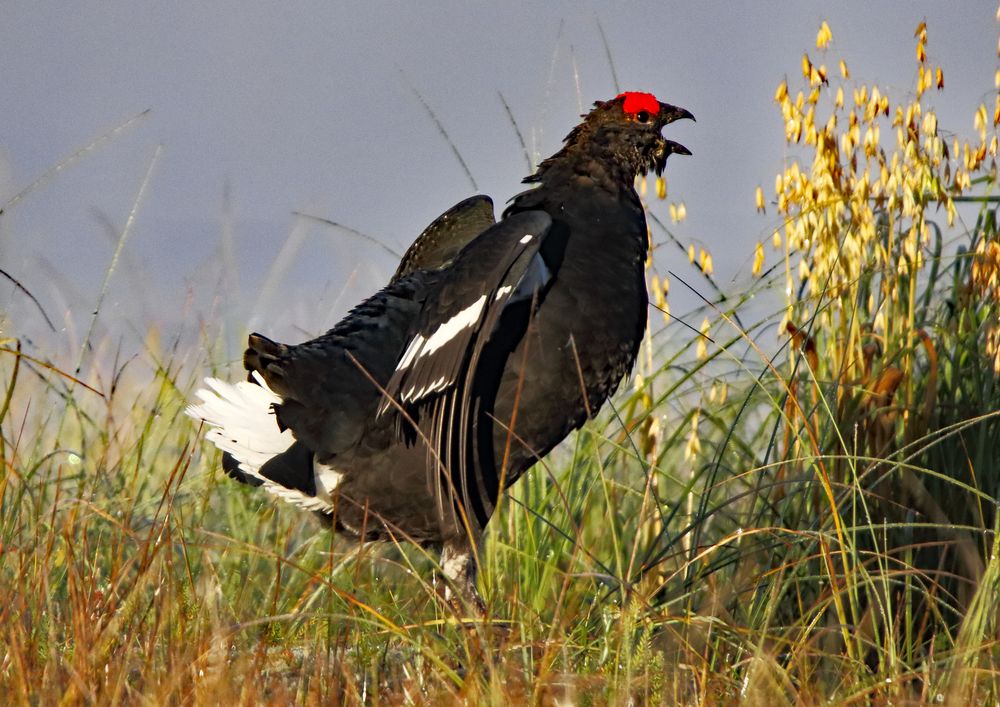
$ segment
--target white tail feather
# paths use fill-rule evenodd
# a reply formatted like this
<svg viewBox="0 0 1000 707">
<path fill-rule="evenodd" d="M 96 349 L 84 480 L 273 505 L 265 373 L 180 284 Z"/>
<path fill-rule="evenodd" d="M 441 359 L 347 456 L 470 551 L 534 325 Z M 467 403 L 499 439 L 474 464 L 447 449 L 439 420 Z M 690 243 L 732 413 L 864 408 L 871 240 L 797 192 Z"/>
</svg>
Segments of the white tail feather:
<svg viewBox="0 0 1000 707">
<path fill-rule="evenodd" d="M 287 450 L 294 441 L 291 431 L 280 431 L 271 405 L 281 402 L 281 398 L 270 389 L 258 373 L 253 374 L 259 385 L 246 381 L 231 383 L 213 378 L 205 378 L 207 388 L 199 389 L 196 394 L 202 403 L 189 406 L 185 411 L 189 416 L 202 420 L 211 427 L 206 433 L 205 437 L 221 450 L 230 454 L 239 462 L 241 470 L 257 478 L 263 479 L 258 472 L 261 466 L 274 456 Z"/>
<path fill-rule="evenodd" d="M 263 482 L 263 488 L 275 496 L 306 510 L 332 513 L 334 509 L 331 494 L 342 476 L 329 466 L 313 464 L 320 496 L 314 497 L 295 489 L 289 489 L 259 474 L 260 467 L 274 456 L 287 450 L 295 440 L 290 430 L 280 431 L 271 405 L 282 402 L 282 398 L 272 391 L 256 370 L 252 374 L 259 385 L 245 381 L 231 383 L 214 378 L 205 378 L 206 387 L 195 392 L 201 402 L 187 407 L 185 411 L 192 418 L 203 420 L 209 427 L 204 437 L 222 451 L 230 454 L 238 461 L 240 470 Z"/>
<path fill-rule="evenodd" d="M 275 482 L 264 479 L 263 488 L 275 496 L 302 509 L 330 514 L 334 513 L 335 507 L 332 502 L 324 498 L 311 496 L 299 490 L 287 488 Z"/>
</svg>

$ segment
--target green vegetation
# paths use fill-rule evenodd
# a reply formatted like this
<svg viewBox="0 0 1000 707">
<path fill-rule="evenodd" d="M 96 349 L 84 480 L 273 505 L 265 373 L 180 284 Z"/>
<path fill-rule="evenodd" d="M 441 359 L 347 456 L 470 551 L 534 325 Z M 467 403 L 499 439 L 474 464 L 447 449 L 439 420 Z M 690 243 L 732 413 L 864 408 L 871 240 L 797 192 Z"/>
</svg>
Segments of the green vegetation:
<svg viewBox="0 0 1000 707">
<path fill-rule="evenodd" d="M 670 318 L 648 336 L 633 381 L 602 414 L 514 487 L 489 527 L 481 581 L 491 620 L 481 624 L 455 615 L 431 584 L 433 559 L 408 544 L 358 547 L 323 532 L 311 518 L 224 478 L 217 454 L 182 411 L 205 368 L 221 357 L 161 346 L 154 331 L 136 360 L 119 361 L 110 341 L 97 342 L 82 379 L 72 374 L 77 361 L 44 361 L 22 355 L 15 331 L 0 343 L 0 688 L 10 703 L 289 703 L 441 701 L 629 703 L 994 703 L 1000 700 L 1000 513 L 1000 235 L 997 230 L 996 159 L 1000 106 L 978 110 L 971 144 L 944 136 L 924 96 L 943 87 L 943 75 L 925 57 L 926 29 L 917 31 L 917 86 L 902 103 L 850 77 L 842 61 L 836 81 L 821 60 L 803 57 L 801 92 L 783 81 L 776 92 L 791 156 L 775 186 L 777 263 L 768 269 L 765 244 L 757 246 L 752 281 L 736 299 L 712 288 L 710 255 L 690 253 L 714 295 L 683 321 L 704 323 L 696 333 Z M 747 324 L 749 297 L 766 294 L 783 301 L 776 313 Z M 652 301 L 665 310 L 665 274 L 650 271 Z M 830 30 L 823 24 L 816 49 L 824 58 Z M 656 220 L 653 241 L 674 237 Z"/>
</svg>

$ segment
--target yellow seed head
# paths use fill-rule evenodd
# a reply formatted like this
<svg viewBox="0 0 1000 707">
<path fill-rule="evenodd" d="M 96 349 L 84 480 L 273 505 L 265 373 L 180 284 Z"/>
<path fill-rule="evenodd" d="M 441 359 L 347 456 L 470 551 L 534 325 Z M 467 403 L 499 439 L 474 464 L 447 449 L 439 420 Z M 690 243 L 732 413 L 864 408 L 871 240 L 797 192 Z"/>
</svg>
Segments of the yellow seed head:
<svg viewBox="0 0 1000 707">
<path fill-rule="evenodd" d="M 752 269 L 752 274 L 755 276 L 759 276 L 762 270 L 765 260 L 763 242 L 758 242 L 755 249 L 754 258 Z"/>
<path fill-rule="evenodd" d="M 662 309 L 665 304 L 665 300 L 658 276 L 654 275 L 651 279 L 650 288 L 652 292 L 655 306 Z"/>
<path fill-rule="evenodd" d="M 832 33 L 827 22 L 823 21 L 818 32 L 816 40 L 816 45 L 817 49 L 826 49 L 832 38 Z"/>
<path fill-rule="evenodd" d="M 924 116 L 922 128 L 924 132 L 930 135 L 935 135 L 937 132 L 937 119 L 935 113 L 932 111 L 928 111 Z"/>
<path fill-rule="evenodd" d="M 707 357 L 707 350 L 708 336 L 710 329 L 710 322 L 707 317 L 705 317 L 699 329 L 700 336 L 698 340 L 697 353 L 698 358 L 702 360 Z"/>
<path fill-rule="evenodd" d="M 696 410 L 694 415 L 692 415 L 691 425 L 691 429 L 685 451 L 685 458 L 688 462 L 692 462 L 699 456 L 701 449 L 700 440 L 698 434 L 698 411 Z"/>
<path fill-rule="evenodd" d="M 974 128 L 979 132 L 981 141 L 985 141 L 985 134 L 987 118 L 987 112 L 985 104 L 980 104 L 980 105 L 975 114 L 974 119 Z"/>
</svg>

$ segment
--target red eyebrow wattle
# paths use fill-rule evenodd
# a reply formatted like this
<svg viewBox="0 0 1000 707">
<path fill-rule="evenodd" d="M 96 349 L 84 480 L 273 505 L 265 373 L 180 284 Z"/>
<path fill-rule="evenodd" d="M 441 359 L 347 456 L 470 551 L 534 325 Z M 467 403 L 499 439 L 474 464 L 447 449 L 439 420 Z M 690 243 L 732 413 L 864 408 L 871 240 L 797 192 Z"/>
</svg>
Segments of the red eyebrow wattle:
<svg viewBox="0 0 1000 707">
<path fill-rule="evenodd" d="M 641 111 L 645 111 L 655 115 L 659 110 L 659 102 L 652 94 L 641 92 L 623 92 L 616 97 L 624 100 L 623 105 L 623 109 L 625 113 L 633 115 Z"/>
</svg>

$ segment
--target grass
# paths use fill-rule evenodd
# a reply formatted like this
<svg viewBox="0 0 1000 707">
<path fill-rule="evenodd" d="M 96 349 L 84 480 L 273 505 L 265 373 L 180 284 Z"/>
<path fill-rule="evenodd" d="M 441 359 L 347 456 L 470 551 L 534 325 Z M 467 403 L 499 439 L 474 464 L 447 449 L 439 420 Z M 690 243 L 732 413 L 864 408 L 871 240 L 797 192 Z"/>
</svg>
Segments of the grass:
<svg viewBox="0 0 1000 707">
<path fill-rule="evenodd" d="M 480 580 L 490 619 L 470 622 L 443 603 L 431 581 L 434 559 L 406 542 L 361 547 L 338 539 L 292 508 L 280 507 L 221 476 L 218 455 L 182 411 L 207 368 L 222 376 L 219 332 L 203 331 L 201 346 L 162 345 L 155 331 L 135 358 L 120 358 L 110 337 L 64 356 L 24 350 L 16 335 L 0 344 L 0 688 L 11 703 L 533 702 L 720 704 L 918 703 L 985 704 L 1000 700 L 1000 575 L 998 326 L 996 176 L 985 118 L 980 141 L 942 156 L 936 124 L 917 90 L 899 109 L 858 82 L 830 86 L 825 67 L 805 57 L 801 100 L 783 83 L 777 96 L 793 157 L 776 185 L 778 264 L 758 263 L 742 295 L 724 297 L 714 283 L 701 309 L 652 327 L 633 378 L 603 412 L 511 489 L 490 525 Z M 786 293 L 775 312 L 755 315 L 747 305 L 752 294 Z M 900 126 L 904 142 L 889 150 L 862 137 L 879 124 L 887 135 Z M 681 277 L 650 272 L 655 304 L 665 308 L 661 283 Z M 657 218 L 653 240 L 674 237 Z M 821 106 L 839 118 L 833 126 L 816 116 Z M 711 260 L 702 256 L 696 266 L 710 279 Z M 937 75 L 924 57 L 917 76 Z M 853 108 L 835 95 L 846 84 Z"/>
</svg>

